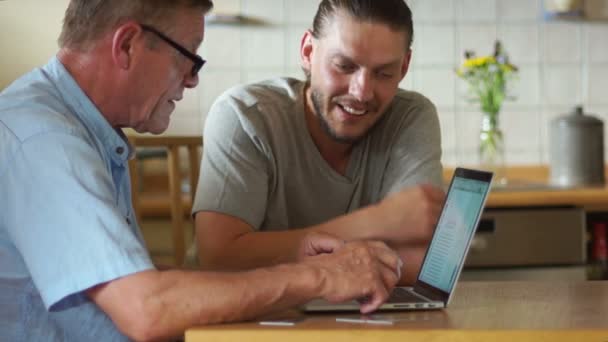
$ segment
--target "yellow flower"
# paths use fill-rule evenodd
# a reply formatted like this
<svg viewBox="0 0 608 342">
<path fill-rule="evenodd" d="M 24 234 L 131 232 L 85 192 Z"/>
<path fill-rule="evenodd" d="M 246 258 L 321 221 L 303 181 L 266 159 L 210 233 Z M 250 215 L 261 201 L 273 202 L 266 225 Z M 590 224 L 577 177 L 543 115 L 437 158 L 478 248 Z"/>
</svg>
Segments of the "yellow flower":
<svg viewBox="0 0 608 342">
<path fill-rule="evenodd" d="M 465 59 L 460 67 L 455 70 L 457 76 L 467 81 L 472 99 L 476 100 L 480 102 L 482 111 L 486 113 L 497 114 L 500 110 L 503 100 L 510 99 L 506 96 L 507 88 L 507 83 L 514 75 L 519 70 L 516 66 L 510 63 L 508 57 L 503 48 L 501 42 L 495 42 L 494 54 L 485 56 L 476 57 L 474 51 L 465 51 Z"/>
<path fill-rule="evenodd" d="M 474 68 L 482 66 L 487 64 L 491 64 L 496 62 L 495 58 L 491 56 L 482 56 L 484 57 L 479 57 L 467 59 L 464 62 L 463 67 L 466 68 Z"/>
<path fill-rule="evenodd" d="M 506 73 L 515 72 L 517 71 L 517 68 L 514 66 L 510 64 L 501 64 L 500 67 L 502 71 Z"/>
</svg>

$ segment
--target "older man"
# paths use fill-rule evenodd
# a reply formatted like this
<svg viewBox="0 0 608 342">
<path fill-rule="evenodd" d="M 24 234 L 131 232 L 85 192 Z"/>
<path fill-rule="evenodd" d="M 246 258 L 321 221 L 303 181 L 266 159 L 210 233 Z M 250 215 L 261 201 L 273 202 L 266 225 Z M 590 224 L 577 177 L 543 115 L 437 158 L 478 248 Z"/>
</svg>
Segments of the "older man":
<svg viewBox="0 0 608 342">
<path fill-rule="evenodd" d="M 380 306 L 397 280 L 399 258 L 381 242 L 347 244 L 328 235 L 310 233 L 302 242 L 297 263 L 239 273 L 212 273 L 156 270 L 150 260 L 132 210 L 127 162 L 133 152 L 120 128 L 132 127 L 141 132 L 160 133 L 166 129 L 170 115 L 186 89 L 198 84 L 198 73 L 205 61 L 194 53 L 204 39 L 204 14 L 213 6 L 209 0 L 72 0 L 66 12 L 58 54 L 46 65 L 23 76 L 0 94 L 0 302 L 0 341 L 93 341 L 154 340 L 176 337 L 191 325 L 250 319 L 258 315 L 286 308 L 319 297 L 335 300 L 367 298 L 360 310 L 368 312 Z"/>
</svg>

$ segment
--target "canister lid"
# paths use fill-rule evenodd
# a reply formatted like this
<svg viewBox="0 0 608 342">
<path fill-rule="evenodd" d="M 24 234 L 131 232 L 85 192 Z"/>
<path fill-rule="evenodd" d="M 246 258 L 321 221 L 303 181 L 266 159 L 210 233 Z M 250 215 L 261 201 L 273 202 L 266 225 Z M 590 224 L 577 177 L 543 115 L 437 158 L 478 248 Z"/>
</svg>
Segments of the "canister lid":
<svg viewBox="0 0 608 342">
<path fill-rule="evenodd" d="M 585 114 L 582 106 L 576 106 L 573 111 L 569 114 L 564 115 L 554 119 L 553 123 L 557 125 L 576 126 L 603 126 L 603 121 L 589 114 Z"/>
</svg>

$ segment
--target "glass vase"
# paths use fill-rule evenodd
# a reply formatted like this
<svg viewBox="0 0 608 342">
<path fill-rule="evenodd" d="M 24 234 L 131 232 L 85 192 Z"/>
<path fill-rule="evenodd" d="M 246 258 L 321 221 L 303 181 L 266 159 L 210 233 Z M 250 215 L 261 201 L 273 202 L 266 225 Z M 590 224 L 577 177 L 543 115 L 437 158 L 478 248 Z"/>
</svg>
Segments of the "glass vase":
<svg viewBox="0 0 608 342">
<path fill-rule="evenodd" d="M 496 185 L 506 185 L 505 168 L 505 162 L 504 137 L 498 123 L 498 113 L 484 113 L 482 120 L 482 124 L 479 139 L 479 147 L 478 151 L 479 155 L 479 163 L 481 168 L 494 173 L 494 178 L 493 183 Z"/>
</svg>

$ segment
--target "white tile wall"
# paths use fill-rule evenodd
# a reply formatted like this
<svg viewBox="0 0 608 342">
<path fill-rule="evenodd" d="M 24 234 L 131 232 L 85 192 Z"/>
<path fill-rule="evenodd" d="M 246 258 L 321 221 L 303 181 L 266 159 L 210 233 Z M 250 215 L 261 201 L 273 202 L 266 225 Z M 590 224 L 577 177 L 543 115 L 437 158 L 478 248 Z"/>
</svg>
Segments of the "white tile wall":
<svg viewBox="0 0 608 342">
<path fill-rule="evenodd" d="M 496 0 L 460 0 L 457 7 L 458 9 L 458 18 L 460 22 L 469 22 L 473 21 L 480 22 L 485 22 L 494 23 L 496 20 Z"/>
<path fill-rule="evenodd" d="M 314 16 L 316 12 L 317 7 L 321 0 L 285 0 L 285 8 L 288 20 L 290 24 L 299 24 L 310 25 Z"/>
<path fill-rule="evenodd" d="M 454 112 L 443 110 L 438 110 L 439 114 L 439 118 L 441 123 L 441 134 L 442 144 L 443 158 L 444 162 L 449 159 L 456 161 L 457 159 L 456 138 L 455 134 L 456 122 L 456 117 Z"/>
<path fill-rule="evenodd" d="M 439 67 L 427 68 L 418 68 L 413 75 L 414 89 L 425 95 L 438 107 L 450 107 L 454 104 L 455 92 L 455 80 L 456 78 L 453 69 L 451 67 L 437 66 Z"/>
<path fill-rule="evenodd" d="M 608 63 L 608 25 L 605 23 L 591 23 L 586 26 L 585 34 L 586 32 L 586 41 L 587 45 L 586 48 L 589 54 L 589 61 L 592 63 Z"/>
<path fill-rule="evenodd" d="M 419 67 L 438 65 L 451 66 L 456 57 L 455 38 L 454 30 L 452 25 L 442 24 L 440 25 L 416 25 L 412 61 L 414 65 Z M 433 44 L 428 44 L 428 42 L 433 42 Z"/>
<path fill-rule="evenodd" d="M 581 60 L 581 48 L 580 43 L 581 39 L 580 28 L 580 24 L 576 23 L 560 23 L 549 23 L 542 25 L 542 27 L 544 38 L 544 51 L 545 61 L 548 63 L 579 63 Z"/>
<path fill-rule="evenodd" d="M 454 75 L 454 69 L 461 63 L 464 50 L 473 49 L 478 55 L 491 54 L 495 38 L 502 41 L 513 62 L 520 67 L 519 77 L 510 87 L 515 100 L 506 102 L 501 113 L 501 121 L 505 136 L 507 162 L 514 164 L 535 164 L 548 162 L 548 129 L 551 120 L 570 111 L 573 106 L 580 104 L 604 120 L 608 120 L 608 22 L 567 22 L 543 19 L 541 0 L 406 0 L 413 10 L 415 27 L 414 54 L 410 71 L 400 86 L 424 93 L 437 104 L 442 128 L 443 162 L 450 165 L 477 162 L 477 139 L 481 116 L 477 104 L 467 101 L 466 84 Z M 209 62 L 202 71 L 199 87 L 179 105 L 170 128 L 170 133 L 189 133 L 195 130 L 201 131 L 205 116 L 214 99 L 225 90 L 234 85 L 280 75 L 303 78 L 299 65 L 299 46 L 302 33 L 310 27 L 319 0 L 216 0 L 215 11 L 219 13 L 240 13 L 264 23 L 260 25 L 228 26 L 222 25 L 208 26 L 205 40 L 200 52 Z M 608 143 L 608 131 L 605 135 Z"/>
<path fill-rule="evenodd" d="M 471 50 L 475 52 L 477 56 L 489 55 L 493 53 L 494 47 L 494 43 L 498 37 L 497 34 L 497 28 L 495 24 L 475 23 L 472 24 L 468 23 L 463 23 L 465 24 L 458 25 L 454 28 L 457 32 L 458 36 L 457 37 L 458 42 L 457 46 L 459 54 L 458 59 L 453 62 L 457 65 L 464 54 L 464 51 Z"/>
<path fill-rule="evenodd" d="M 541 83 L 543 92 L 543 101 L 549 105 L 565 105 L 578 103 L 582 102 L 581 66 L 574 64 L 572 65 L 550 65 L 544 68 L 544 76 Z"/>
<path fill-rule="evenodd" d="M 515 98 L 511 101 L 506 101 L 503 107 L 507 108 L 511 105 L 526 106 L 533 107 L 537 106 L 540 102 L 541 87 L 539 82 L 540 80 L 540 70 L 538 65 L 533 64 L 527 65 L 519 65 L 519 72 L 510 84 L 509 89 L 509 94 Z"/>
<path fill-rule="evenodd" d="M 408 1 L 413 13 L 414 22 L 427 23 L 453 23 L 455 19 L 455 9 L 457 0 L 414 0 L 412 1 Z"/>
<path fill-rule="evenodd" d="M 509 57 L 513 62 L 517 61 L 518 66 L 525 64 L 538 64 L 540 60 L 540 51 L 539 44 L 540 40 L 539 35 L 539 27 L 533 23 L 529 24 L 525 24 L 515 25 L 511 23 L 506 23 L 499 26 L 497 36 L 508 50 Z"/>
<path fill-rule="evenodd" d="M 286 76 L 282 69 L 278 68 L 270 68 L 266 69 L 247 70 L 243 76 L 243 83 L 250 83 L 262 81 L 271 78 L 276 77 L 276 75 Z"/>
<path fill-rule="evenodd" d="M 285 22 L 284 0 L 257 0 L 253 1 L 241 1 L 243 10 L 242 14 L 247 17 L 252 17 L 256 19 L 261 20 L 269 24 L 281 24 Z"/>
<path fill-rule="evenodd" d="M 498 20 L 504 22 L 515 22 L 528 21 L 535 22 L 539 17 L 541 5 L 540 1 L 528 0 L 497 0 L 497 6 Z"/>
<path fill-rule="evenodd" d="M 588 84 L 589 93 L 588 102 L 591 104 L 604 105 L 608 105 L 608 65 L 600 65 L 596 66 L 594 65 L 589 67 Z"/>
<path fill-rule="evenodd" d="M 501 125 L 505 139 L 506 159 L 506 163 L 525 164 L 535 163 L 540 156 L 539 150 L 540 146 L 540 137 L 538 133 L 540 128 L 538 112 L 533 110 L 518 111 L 504 110 L 501 116 Z"/>
<path fill-rule="evenodd" d="M 201 47 L 200 52 L 208 62 L 204 69 L 227 68 L 240 68 L 242 64 L 242 50 L 241 46 L 242 36 L 241 29 L 237 27 L 224 26 L 212 28 L 214 30 L 207 30 L 204 43 Z"/>
<path fill-rule="evenodd" d="M 258 68 L 283 68 L 286 63 L 286 55 L 285 40 L 286 33 L 282 30 L 270 27 L 257 28 L 251 27 L 243 32 L 243 49 L 242 54 L 244 67 L 250 70 Z"/>
<path fill-rule="evenodd" d="M 287 56 L 286 66 L 289 68 L 295 68 L 300 69 L 300 50 L 301 40 L 306 30 L 310 29 L 311 25 L 303 24 L 299 24 L 287 28 L 286 47 L 286 58 Z"/>
</svg>

